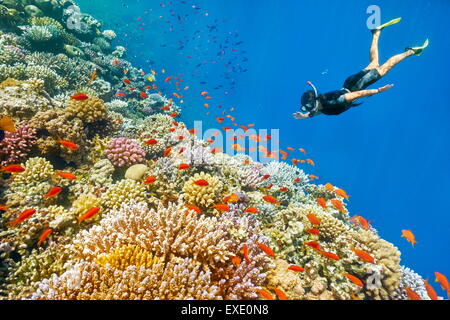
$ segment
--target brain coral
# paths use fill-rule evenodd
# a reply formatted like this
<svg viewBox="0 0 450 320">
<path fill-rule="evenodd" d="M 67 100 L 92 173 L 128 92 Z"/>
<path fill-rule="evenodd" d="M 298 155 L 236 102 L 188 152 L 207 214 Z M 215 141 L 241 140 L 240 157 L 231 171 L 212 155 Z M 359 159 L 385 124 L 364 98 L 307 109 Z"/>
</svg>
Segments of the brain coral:
<svg viewBox="0 0 450 320">
<path fill-rule="evenodd" d="M 183 190 L 184 198 L 186 202 L 193 205 L 197 205 L 201 207 L 208 208 L 213 206 L 220 198 L 221 194 L 223 190 L 223 185 L 221 181 L 216 177 L 212 176 L 207 173 L 202 172 L 194 174 L 184 185 Z M 206 180 L 209 184 L 206 186 L 202 186 L 194 183 L 199 180 Z"/>
<path fill-rule="evenodd" d="M 99 98 L 95 97 L 90 97 L 89 99 L 77 101 L 79 100 L 69 99 L 67 107 L 65 111 L 67 115 L 71 117 L 75 117 L 79 118 L 85 122 L 88 123 L 104 119 L 106 116 L 106 107 L 103 100 Z"/>
<path fill-rule="evenodd" d="M 252 262 L 248 264 L 244 261 L 238 266 L 230 262 L 230 257 L 235 255 L 237 245 L 227 232 L 227 222 L 214 217 L 186 215 L 184 204 L 170 204 L 166 207 L 160 205 L 157 210 L 150 209 L 143 203 L 128 205 L 119 210 L 113 211 L 101 220 L 100 224 L 80 233 L 74 240 L 70 247 L 74 254 L 67 271 L 60 275 L 55 275 L 40 282 L 36 291 L 30 298 L 61 299 L 251 299 L 256 298 L 255 290 L 264 280 L 268 265 L 266 257 L 257 253 L 252 244 L 250 254 Z"/>
<path fill-rule="evenodd" d="M 119 167 L 127 166 L 135 164 L 142 162 L 145 158 L 145 153 L 143 149 L 136 143 L 132 140 L 126 138 L 120 137 L 111 140 L 106 149 L 105 154 L 112 164 Z"/>
</svg>

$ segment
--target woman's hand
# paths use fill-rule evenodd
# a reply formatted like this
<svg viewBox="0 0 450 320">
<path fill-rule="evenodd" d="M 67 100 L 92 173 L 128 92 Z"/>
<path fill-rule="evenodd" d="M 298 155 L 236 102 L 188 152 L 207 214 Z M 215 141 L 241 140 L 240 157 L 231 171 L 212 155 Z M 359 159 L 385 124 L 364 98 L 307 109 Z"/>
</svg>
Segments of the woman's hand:
<svg viewBox="0 0 450 320">
<path fill-rule="evenodd" d="M 378 91 L 379 93 L 384 92 L 392 88 L 393 87 L 395 86 L 393 84 L 389 84 L 389 85 L 384 86 L 378 89 Z"/>
<path fill-rule="evenodd" d="M 293 114 L 293 116 L 294 118 L 299 120 L 308 118 L 309 117 L 309 113 L 307 113 L 297 112 Z"/>
</svg>

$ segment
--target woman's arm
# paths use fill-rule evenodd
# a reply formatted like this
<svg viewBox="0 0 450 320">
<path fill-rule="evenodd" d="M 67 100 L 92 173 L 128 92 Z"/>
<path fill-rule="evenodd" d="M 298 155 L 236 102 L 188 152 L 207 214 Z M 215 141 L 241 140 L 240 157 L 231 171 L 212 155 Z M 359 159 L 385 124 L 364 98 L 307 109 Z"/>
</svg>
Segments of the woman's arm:
<svg viewBox="0 0 450 320">
<path fill-rule="evenodd" d="M 386 91 L 394 86 L 395 85 L 391 84 L 382 87 L 378 89 L 374 89 L 364 90 L 348 93 L 344 95 L 345 100 L 350 103 L 360 98 L 367 97 Z"/>
<path fill-rule="evenodd" d="M 297 112 L 293 114 L 293 117 L 298 120 L 309 118 L 311 116 L 309 112 L 305 113 L 299 112 Z"/>
</svg>

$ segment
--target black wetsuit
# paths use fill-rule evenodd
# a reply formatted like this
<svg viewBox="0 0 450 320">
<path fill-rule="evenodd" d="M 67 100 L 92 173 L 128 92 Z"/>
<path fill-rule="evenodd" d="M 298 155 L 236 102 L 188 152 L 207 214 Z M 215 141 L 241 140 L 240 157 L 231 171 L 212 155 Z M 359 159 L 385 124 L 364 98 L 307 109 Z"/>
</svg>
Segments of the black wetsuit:
<svg viewBox="0 0 450 320">
<path fill-rule="evenodd" d="M 337 90 L 320 95 L 319 96 L 319 100 L 321 105 L 320 112 L 324 114 L 331 115 L 338 115 L 346 111 L 352 107 L 358 105 L 353 103 L 346 102 L 344 96 L 347 93 L 363 90 L 377 81 L 382 78 L 379 73 L 375 68 L 370 70 L 363 70 L 347 78 L 344 83 L 343 89 Z"/>
</svg>

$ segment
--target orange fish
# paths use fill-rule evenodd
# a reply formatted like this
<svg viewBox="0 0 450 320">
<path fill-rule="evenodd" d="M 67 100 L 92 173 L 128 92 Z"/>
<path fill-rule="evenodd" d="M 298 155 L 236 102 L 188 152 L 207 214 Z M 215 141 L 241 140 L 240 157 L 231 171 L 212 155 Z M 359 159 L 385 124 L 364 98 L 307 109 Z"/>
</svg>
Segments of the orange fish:
<svg viewBox="0 0 450 320">
<path fill-rule="evenodd" d="M 224 202 L 236 203 L 237 202 L 240 200 L 239 196 L 235 193 L 231 194 L 231 195 L 224 198 Z"/>
<path fill-rule="evenodd" d="M 56 142 L 61 144 L 64 147 L 71 150 L 76 150 L 80 147 L 75 143 L 70 141 L 64 140 L 58 139 L 60 140 L 56 140 Z"/>
<path fill-rule="evenodd" d="M 150 184 L 155 182 L 156 181 L 156 177 L 150 176 L 148 177 L 146 177 L 145 181 L 142 183 L 146 184 Z"/>
<path fill-rule="evenodd" d="M 213 99 L 213 97 L 209 96 L 204 96 L 204 99 Z"/>
<path fill-rule="evenodd" d="M 415 239 L 415 237 L 411 230 L 402 230 L 402 236 L 400 237 L 404 237 L 407 241 L 411 243 L 413 247 L 418 242 Z"/>
<path fill-rule="evenodd" d="M 305 150 L 306 149 L 300 148 L 299 151 L 303 153 L 305 156 L 307 154 Z"/>
<path fill-rule="evenodd" d="M 158 143 L 156 139 L 149 139 L 149 140 L 144 142 L 145 145 L 154 145 Z"/>
<path fill-rule="evenodd" d="M 299 162 L 299 160 L 295 159 L 291 159 L 292 162 L 294 166 L 297 166 Z"/>
<path fill-rule="evenodd" d="M 311 174 L 309 175 L 308 175 L 310 179 L 310 180 L 319 179 L 319 177 L 315 175 Z"/>
<path fill-rule="evenodd" d="M 315 241 L 307 241 L 309 242 L 305 242 L 304 244 L 310 247 L 312 247 L 312 248 L 320 251 L 321 249 L 321 247 L 319 243 Z"/>
<path fill-rule="evenodd" d="M 362 299 L 361 298 L 357 296 L 353 293 L 351 296 L 352 298 L 352 300 L 364 300 Z"/>
<path fill-rule="evenodd" d="M 204 96 L 208 94 L 208 92 L 206 91 L 204 91 L 199 94 L 203 96 Z"/>
<path fill-rule="evenodd" d="M 201 210 L 198 206 L 192 205 L 187 205 L 186 207 L 190 210 L 192 210 L 196 212 L 198 214 L 202 213 L 201 212 Z M 188 212 L 187 210 L 186 215 L 188 215 L 189 211 Z"/>
<path fill-rule="evenodd" d="M 416 292 L 411 289 L 407 287 L 406 286 L 405 291 L 410 301 L 411 300 L 422 300 L 422 298 L 416 293 L 418 292 Z"/>
<path fill-rule="evenodd" d="M 279 192 L 287 192 L 288 190 L 288 188 L 284 187 L 283 187 L 279 189 Z"/>
<path fill-rule="evenodd" d="M 234 255 L 231 259 L 232 263 L 233 263 L 239 266 L 241 263 L 241 259 L 239 257 L 235 256 Z"/>
<path fill-rule="evenodd" d="M 164 151 L 163 156 L 163 157 L 167 157 L 171 155 L 170 154 L 172 149 L 173 148 L 169 147 Z"/>
<path fill-rule="evenodd" d="M 267 190 L 268 190 L 272 188 L 273 186 L 273 184 L 271 184 L 265 187 Z"/>
<path fill-rule="evenodd" d="M 282 154 L 282 160 L 286 160 L 289 155 L 290 154 L 280 149 L 280 153 Z"/>
<path fill-rule="evenodd" d="M 43 197 L 48 198 L 54 197 L 60 194 L 62 190 L 62 188 L 57 186 L 53 188 L 45 194 L 44 193 Z"/>
<path fill-rule="evenodd" d="M 177 93 L 176 92 L 172 94 L 177 98 L 179 99 L 182 97 Z"/>
<path fill-rule="evenodd" d="M 285 294 L 282 290 L 275 288 L 272 289 L 275 291 L 275 292 L 279 299 L 280 300 L 288 300 L 287 296 Z"/>
<path fill-rule="evenodd" d="M 364 283 L 357 277 L 348 273 L 344 273 L 343 275 L 347 277 L 351 282 L 361 287 L 365 286 L 364 285 Z"/>
<path fill-rule="evenodd" d="M 91 75 L 89 81 L 89 83 L 93 81 L 94 81 L 97 76 L 97 73 L 95 69 L 94 71 Z"/>
<path fill-rule="evenodd" d="M 342 213 L 345 213 L 346 212 L 344 207 L 341 201 L 334 199 L 332 199 L 331 202 L 336 209 Z"/>
<path fill-rule="evenodd" d="M 173 112 L 169 115 L 174 118 L 178 116 L 178 113 L 177 112 Z"/>
<path fill-rule="evenodd" d="M 291 147 L 287 147 L 287 149 L 291 151 L 295 151 L 295 149 Z"/>
<path fill-rule="evenodd" d="M 264 299 L 269 300 L 274 300 L 273 296 L 266 290 L 264 289 L 256 289 L 256 290 Z"/>
<path fill-rule="evenodd" d="M 436 292 L 433 287 L 429 284 L 427 280 L 423 280 L 424 282 L 425 287 L 427 291 L 427 293 L 431 300 L 438 300 L 438 296 Z"/>
<path fill-rule="evenodd" d="M 199 186 L 208 186 L 209 184 L 209 182 L 204 179 L 200 179 L 195 181 L 194 180 L 194 184 L 195 184 Z"/>
<path fill-rule="evenodd" d="M 1 168 L 0 171 L 2 172 L 13 173 L 17 173 L 24 172 L 25 170 L 25 168 L 23 166 L 15 164 L 11 165 L 9 165 Z"/>
<path fill-rule="evenodd" d="M 243 247 L 243 254 L 245 259 L 247 263 L 251 263 L 251 262 L 248 256 L 248 249 L 247 244 L 244 244 Z"/>
<path fill-rule="evenodd" d="M 327 209 L 327 207 L 326 200 L 323 198 L 317 198 L 316 200 L 317 202 L 322 208 Z"/>
<path fill-rule="evenodd" d="M 278 205 L 280 204 L 275 197 L 268 195 L 267 195 L 263 197 L 263 200 L 272 204 L 276 204 Z"/>
<path fill-rule="evenodd" d="M 183 163 L 178 166 L 178 170 L 182 170 L 189 169 L 190 167 L 190 165 L 185 163 Z"/>
<path fill-rule="evenodd" d="M 287 269 L 292 271 L 299 272 L 304 272 L 305 270 L 304 268 L 296 265 L 290 265 Z"/>
<path fill-rule="evenodd" d="M 327 258 L 334 260 L 340 260 L 340 257 L 337 255 L 333 253 L 324 251 L 320 251 L 321 254 Z"/>
<path fill-rule="evenodd" d="M 328 183 L 326 184 L 325 185 L 325 189 L 329 191 L 334 191 L 334 186 L 332 184 Z"/>
<path fill-rule="evenodd" d="M 223 150 L 220 148 L 212 148 L 211 151 L 211 153 L 215 154 L 216 153 L 220 152 Z"/>
<path fill-rule="evenodd" d="M 214 207 L 218 210 L 224 212 L 230 211 L 230 207 L 228 205 L 224 204 L 215 204 Z"/>
<path fill-rule="evenodd" d="M 257 208 L 253 207 L 249 207 L 243 212 L 252 213 L 257 213 L 259 212 Z"/>
<path fill-rule="evenodd" d="M 143 100 L 144 99 L 148 98 L 148 96 L 146 92 L 142 91 L 140 94 L 140 96 Z"/>
<path fill-rule="evenodd" d="M 61 171 L 57 173 L 57 175 L 65 179 L 71 180 L 75 180 L 78 178 L 75 175 L 69 172 L 65 172 Z"/>
<path fill-rule="evenodd" d="M 364 217 L 360 216 L 354 216 L 349 219 L 349 220 L 354 223 L 361 226 L 364 230 L 368 230 L 370 226 L 369 221 L 367 221 Z"/>
<path fill-rule="evenodd" d="M 187 90 L 191 87 L 187 86 L 183 88 L 185 89 L 183 90 Z"/>
<path fill-rule="evenodd" d="M 90 209 L 85 213 L 85 214 L 80 217 L 77 218 L 79 223 L 92 218 L 101 211 L 101 207 L 95 207 Z"/>
<path fill-rule="evenodd" d="M 335 190 L 335 193 L 339 196 L 344 198 L 348 200 L 349 196 L 343 189 L 339 189 L 339 188 Z"/>
<path fill-rule="evenodd" d="M 0 211 L 7 211 L 11 206 L 12 205 L 0 205 Z"/>
<path fill-rule="evenodd" d="M 319 235 L 320 233 L 321 232 L 317 229 L 314 228 L 310 229 L 306 229 L 305 231 L 313 235 Z"/>
<path fill-rule="evenodd" d="M 123 81 L 124 83 L 129 85 L 130 83 L 131 85 L 131 81 L 128 79 L 123 79 Z"/>
<path fill-rule="evenodd" d="M 306 162 L 311 165 L 314 166 L 315 166 L 315 162 L 314 161 L 310 159 L 306 159 Z"/>
<path fill-rule="evenodd" d="M 82 93 L 77 93 L 79 94 L 76 94 L 70 97 L 72 100 L 76 100 L 78 101 L 87 100 L 89 98 L 86 94 Z"/>
<path fill-rule="evenodd" d="M 442 290 L 448 291 L 447 292 L 447 294 L 450 295 L 450 285 L 448 280 L 446 276 L 438 272 L 435 272 L 436 279 L 434 280 L 437 282 L 441 285 Z"/>
<path fill-rule="evenodd" d="M 306 215 L 309 221 L 314 225 L 320 226 L 321 221 L 314 215 L 314 214 L 310 213 Z"/>
<path fill-rule="evenodd" d="M 48 237 L 53 231 L 53 229 L 49 228 L 47 229 L 43 232 L 39 238 L 39 240 L 37 244 L 37 246 L 40 246 Z"/>
<path fill-rule="evenodd" d="M 14 227 L 18 225 L 33 215 L 38 210 L 32 209 L 26 209 L 15 219 L 9 223 L 13 227 Z"/>
<path fill-rule="evenodd" d="M 350 249 L 362 260 L 366 262 L 372 263 L 376 263 L 374 261 L 374 258 L 368 253 L 362 250 L 359 250 L 355 248 Z"/>
<path fill-rule="evenodd" d="M 257 243 L 257 244 L 261 249 L 262 250 L 269 256 L 271 257 L 275 257 L 275 255 L 273 251 L 274 250 L 272 250 L 267 246 L 261 243 Z"/>
<path fill-rule="evenodd" d="M 165 78 L 165 80 L 163 81 L 168 82 L 171 80 L 172 76 L 168 76 L 170 77 Z"/>
<path fill-rule="evenodd" d="M 3 116 L 0 120 L 0 130 L 1 130 L 13 133 L 17 131 L 16 130 L 13 120 L 11 119 L 7 116 Z"/>
</svg>

